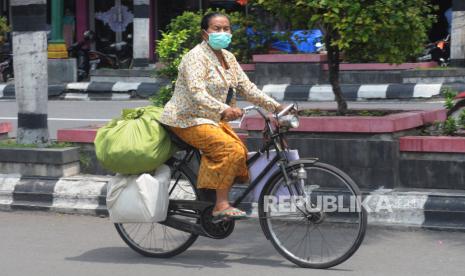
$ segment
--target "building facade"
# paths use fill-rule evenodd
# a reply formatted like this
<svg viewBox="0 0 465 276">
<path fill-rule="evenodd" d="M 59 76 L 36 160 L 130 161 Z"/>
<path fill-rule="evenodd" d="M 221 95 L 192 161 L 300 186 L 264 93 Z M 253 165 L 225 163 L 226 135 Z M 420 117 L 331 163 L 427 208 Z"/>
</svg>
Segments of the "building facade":
<svg viewBox="0 0 465 276">
<path fill-rule="evenodd" d="M 63 41 L 68 48 L 73 42 L 82 41 L 85 30 L 94 30 L 98 39 L 92 47 L 98 50 L 103 50 L 106 45 L 116 42 L 131 40 L 133 45 L 134 66 L 142 67 L 155 61 L 156 42 L 164 29 L 171 19 L 187 10 L 194 11 L 214 7 L 238 10 L 241 6 L 234 0 L 104 0 L 47 0 L 47 24 L 50 41 Z M 0 0 L 0 15 L 7 17 L 11 21 L 11 15 L 10 0 Z"/>
</svg>

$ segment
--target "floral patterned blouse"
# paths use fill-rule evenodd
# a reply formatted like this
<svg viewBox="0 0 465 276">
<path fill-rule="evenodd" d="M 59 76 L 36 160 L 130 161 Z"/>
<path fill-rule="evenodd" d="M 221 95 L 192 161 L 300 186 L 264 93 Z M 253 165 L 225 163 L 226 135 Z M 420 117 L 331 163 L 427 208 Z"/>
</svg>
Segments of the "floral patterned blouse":
<svg viewBox="0 0 465 276">
<path fill-rule="evenodd" d="M 273 113 L 279 105 L 279 103 L 256 87 L 248 78 L 240 66 L 233 54 L 226 50 L 222 50 L 223 55 L 227 64 L 229 65 L 229 69 L 225 70 L 222 66 L 215 54 L 205 41 L 188 52 L 183 58 L 179 66 L 178 78 L 175 85 L 175 90 L 172 97 L 169 102 L 165 105 L 163 113 L 160 119 L 161 123 L 175 127 L 184 128 L 202 124 L 210 124 L 217 125 L 220 120 L 222 112 L 227 108 L 236 106 L 236 94 L 243 96 L 246 100 L 267 110 Z M 225 104 L 229 87 L 233 88 L 234 93 L 229 105 Z"/>
</svg>

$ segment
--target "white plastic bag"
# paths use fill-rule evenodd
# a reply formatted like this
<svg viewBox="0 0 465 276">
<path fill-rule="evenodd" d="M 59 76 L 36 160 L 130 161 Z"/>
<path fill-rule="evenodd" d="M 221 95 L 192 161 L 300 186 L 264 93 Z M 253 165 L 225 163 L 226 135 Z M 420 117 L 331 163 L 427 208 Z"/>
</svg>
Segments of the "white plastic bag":
<svg viewBox="0 0 465 276">
<path fill-rule="evenodd" d="M 147 223 L 164 221 L 167 215 L 169 202 L 169 188 L 171 176 L 170 168 L 165 165 L 161 165 L 155 172 L 154 176 L 146 174 L 132 176 L 118 175 L 112 178 L 108 185 L 107 198 L 107 206 L 111 221 L 115 223 Z"/>
</svg>

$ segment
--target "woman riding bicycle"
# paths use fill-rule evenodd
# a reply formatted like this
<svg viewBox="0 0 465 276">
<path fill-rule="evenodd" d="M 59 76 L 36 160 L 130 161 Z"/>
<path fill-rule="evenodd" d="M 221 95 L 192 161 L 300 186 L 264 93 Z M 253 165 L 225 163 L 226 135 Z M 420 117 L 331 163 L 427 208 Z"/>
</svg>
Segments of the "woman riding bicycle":
<svg viewBox="0 0 465 276">
<path fill-rule="evenodd" d="M 197 189 L 216 189 L 216 202 L 212 215 L 217 218 L 241 218 L 246 216 L 245 212 L 231 206 L 228 200 L 228 193 L 234 183 L 245 183 L 249 181 L 249 172 L 246 164 L 247 156 L 247 148 L 233 130 L 227 122 L 237 119 L 243 115 L 241 109 L 236 107 L 236 92 L 247 100 L 271 112 L 279 112 L 284 108 L 276 101 L 257 88 L 248 78 L 232 53 L 226 50 L 232 39 L 230 21 L 226 15 L 219 13 L 211 13 L 204 16 L 201 22 L 201 34 L 203 41 L 187 53 L 183 58 L 179 66 L 179 71 L 173 95 L 165 107 L 160 122 L 166 125 L 182 140 L 202 152 L 202 157 L 197 182 Z"/>
</svg>

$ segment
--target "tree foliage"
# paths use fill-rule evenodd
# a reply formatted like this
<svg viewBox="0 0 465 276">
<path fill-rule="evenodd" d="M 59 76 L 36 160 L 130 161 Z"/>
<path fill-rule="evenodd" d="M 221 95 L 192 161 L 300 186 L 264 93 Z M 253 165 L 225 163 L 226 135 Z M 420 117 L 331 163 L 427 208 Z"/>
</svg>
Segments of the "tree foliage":
<svg viewBox="0 0 465 276">
<path fill-rule="evenodd" d="M 339 67 L 341 52 L 349 61 L 372 61 L 394 63 L 401 63 L 421 52 L 423 46 L 427 38 L 427 31 L 435 18 L 431 14 L 433 8 L 428 0 L 286 0 L 282 1 L 276 0 L 254 0 L 253 2 L 280 16 L 289 17 L 294 25 L 304 25 L 308 28 L 319 28 L 324 34 L 326 47 L 328 51 L 328 59 L 330 82 L 337 100 L 339 112 L 343 114 L 347 109 L 347 105 L 342 95 L 339 83 Z"/>
<path fill-rule="evenodd" d="M 11 31 L 11 29 L 9 25 L 8 24 L 6 17 L 0 16 L 0 36 L 2 37 L 2 41 L 1 39 L 0 43 L 3 43 L 5 38 L 5 35 L 6 33 Z"/>
<path fill-rule="evenodd" d="M 313 11 L 309 24 L 320 27 L 324 33 L 330 35 L 334 46 L 344 53 L 345 57 L 350 60 L 355 60 L 359 62 L 370 61 L 393 63 L 401 63 L 420 53 L 427 38 L 427 33 L 435 17 L 431 16 L 432 8 L 429 0 L 329 0 L 307 0 L 297 1 L 299 5 L 309 6 Z"/>
</svg>

